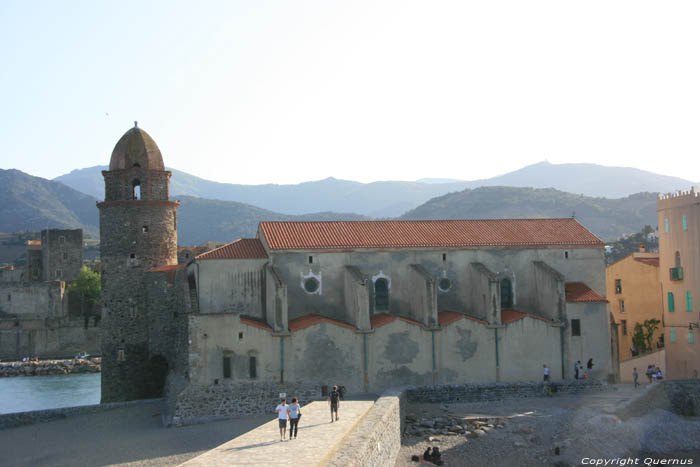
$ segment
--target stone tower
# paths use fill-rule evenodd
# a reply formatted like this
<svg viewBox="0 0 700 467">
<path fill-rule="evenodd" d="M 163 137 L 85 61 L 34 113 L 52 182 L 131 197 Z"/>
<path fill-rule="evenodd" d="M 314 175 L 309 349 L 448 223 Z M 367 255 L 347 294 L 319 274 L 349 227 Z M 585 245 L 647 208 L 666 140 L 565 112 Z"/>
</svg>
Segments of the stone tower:
<svg viewBox="0 0 700 467">
<path fill-rule="evenodd" d="M 117 143 L 111 156 L 109 170 L 102 172 L 105 182 L 105 200 L 97 204 L 100 212 L 100 239 L 103 307 L 102 328 L 102 402 L 122 401 L 160 396 L 168 362 L 160 355 L 154 355 L 151 331 L 154 327 L 153 318 L 147 305 L 145 272 L 157 267 L 177 264 L 176 210 L 179 203 L 169 200 L 169 180 L 172 173 L 165 170 L 161 153 L 153 139 L 145 132 L 136 125 L 126 132 Z"/>
</svg>

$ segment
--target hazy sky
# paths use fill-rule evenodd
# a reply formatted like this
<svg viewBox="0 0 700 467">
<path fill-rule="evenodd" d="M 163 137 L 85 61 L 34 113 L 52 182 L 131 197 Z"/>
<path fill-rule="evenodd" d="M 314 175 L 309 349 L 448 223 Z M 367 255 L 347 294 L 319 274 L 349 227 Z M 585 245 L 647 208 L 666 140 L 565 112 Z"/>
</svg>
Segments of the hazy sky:
<svg viewBox="0 0 700 467">
<path fill-rule="evenodd" d="M 494 176 L 546 159 L 553 163 L 585 162 L 634 167 L 698 181 L 700 177 L 700 4 L 696 1 L 540 1 L 307 1 L 38 1 L 0 0 L 0 168 L 15 168 L 50 179 L 73 169 L 108 163 L 114 145 L 135 120 L 159 143 L 166 165 L 212 180 L 239 183 L 289 183 L 333 177 L 362 181 L 448 177 L 468 180 Z"/>
</svg>

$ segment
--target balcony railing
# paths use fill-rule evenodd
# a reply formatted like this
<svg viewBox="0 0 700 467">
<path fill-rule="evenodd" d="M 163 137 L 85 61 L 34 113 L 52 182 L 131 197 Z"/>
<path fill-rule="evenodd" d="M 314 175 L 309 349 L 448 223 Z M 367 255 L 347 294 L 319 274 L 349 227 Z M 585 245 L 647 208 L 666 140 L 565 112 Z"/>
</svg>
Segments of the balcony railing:
<svg viewBox="0 0 700 467">
<path fill-rule="evenodd" d="M 683 268 L 681 267 L 678 267 L 674 268 L 670 268 L 670 280 L 673 281 L 678 281 L 683 280 Z"/>
</svg>

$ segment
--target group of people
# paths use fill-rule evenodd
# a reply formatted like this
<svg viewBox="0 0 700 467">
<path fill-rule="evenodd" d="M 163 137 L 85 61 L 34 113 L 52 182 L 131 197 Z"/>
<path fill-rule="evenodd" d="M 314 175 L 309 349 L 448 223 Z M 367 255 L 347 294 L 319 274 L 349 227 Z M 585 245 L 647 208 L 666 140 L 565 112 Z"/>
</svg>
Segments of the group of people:
<svg viewBox="0 0 700 467">
<path fill-rule="evenodd" d="M 663 375 L 661 369 L 657 366 L 652 365 L 648 365 L 646 371 L 646 375 L 650 384 L 654 381 L 659 381 L 663 379 Z M 638 381 L 639 375 L 636 366 L 633 370 L 633 374 L 634 386 L 636 388 L 640 385 Z"/>
<path fill-rule="evenodd" d="M 586 379 L 591 377 L 592 373 L 592 369 L 594 365 L 592 357 L 587 362 L 585 369 L 580 360 L 575 363 L 574 368 L 574 378 L 578 380 L 579 379 Z"/>
<path fill-rule="evenodd" d="M 287 404 L 286 398 L 282 398 L 280 403 L 275 410 L 278 415 L 278 420 L 280 432 L 280 441 L 284 441 L 287 433 L 287 423 L 289 420 L 289 440 L 296 439 L 298 430 L 299 421 L 302 415 L 300 405 L 297 398 L 295 397 L 291 399 L 291 404 Z M 328 394 L 328 402 L 330 407 L 331 417 L 331 422 L 340 420 L 338 414 L 340 404 L 340 400 L 344 395 L 344 386 L 333 386 L 333 390 Z"/>
</svg>

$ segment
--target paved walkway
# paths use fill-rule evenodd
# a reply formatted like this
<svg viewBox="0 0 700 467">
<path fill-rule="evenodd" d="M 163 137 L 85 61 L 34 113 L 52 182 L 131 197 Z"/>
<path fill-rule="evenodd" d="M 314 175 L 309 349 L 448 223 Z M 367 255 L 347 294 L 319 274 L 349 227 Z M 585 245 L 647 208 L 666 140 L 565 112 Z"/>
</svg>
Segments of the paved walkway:
<svg viewBox="0 0 700 467">
<path fill-rule="evenodd" d="M 341 401 L 339 413 L 340 417 L 339 421 L 331 423 L 329 406 L 327 401 L 311 403 L 302 407 L 302 418 L 299 426 L 297 439 L 280 442 L 278 421 L 275 419 L 218 447 L 183 464 L 188 467 L 203 466 L 234 466 L 287 465 L 315 466 L 321 464 L 341 443 L 343 439 L 361 419 L 373 405 L 374 401 L 346 401 Z"/>
</svg>

